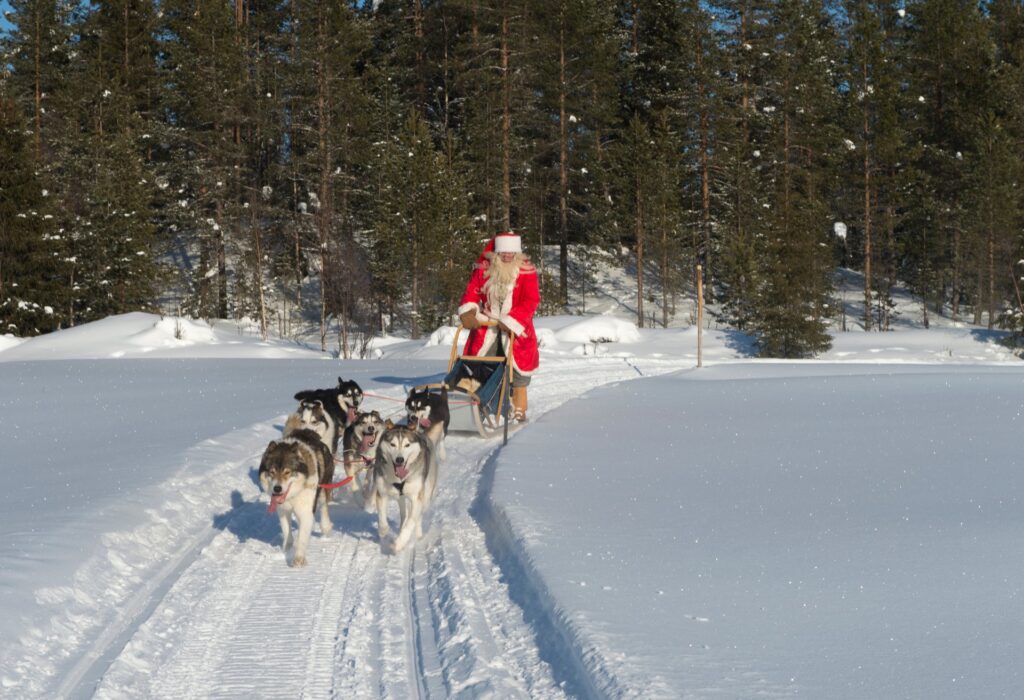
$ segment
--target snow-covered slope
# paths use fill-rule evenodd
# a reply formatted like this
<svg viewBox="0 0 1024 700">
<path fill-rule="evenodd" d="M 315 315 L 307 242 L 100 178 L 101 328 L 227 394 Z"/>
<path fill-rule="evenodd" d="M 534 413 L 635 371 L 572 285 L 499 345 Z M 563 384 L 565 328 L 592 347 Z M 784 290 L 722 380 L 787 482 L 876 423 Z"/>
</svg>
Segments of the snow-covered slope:
<svg viewBox="0 0 1024 700">
<path fill-rule="evenodd" d="M 995 697 L 1014 685 L 1020 645 L 1014 557 L 1021 486 L 1012 467 L 1019 426 L 1022 365 L 985 331 L 955 328 L 837 335 L 834 349 L 818 362 L 751 361 L 749 339 L 729 330 L 709 328 L 702 370 L 694 370 L 696 329 L 636 330 L 620 316 L 541 318 L 542 365 L 531 391 L 531 420 L 508 444 L 453 433 L 424 540 L 397 557 L 386 553 L 376 537 L 375 518 L 344 497 L 331 507 L 335 533 L 313 538 L 307 569 L 288 569 L 279 548 L 281 535 L 254 478 L 261 451 L 279 432 L 295 391 L 354 377 L 368 393 L 364 406 L 397 417 L 407 388 L 444 372 L 454 331 L 443 327 L 426 341 L 382 340 L 372 361 L 337 361 L 291 342 L 265 342 L 234 330 L 134 313 L 0 348 L 0 468 L 8 501 L 0 516 L 0 694 L 11 697 L 749 697 L 757 695 L 828 697 Z"/>
</svg>

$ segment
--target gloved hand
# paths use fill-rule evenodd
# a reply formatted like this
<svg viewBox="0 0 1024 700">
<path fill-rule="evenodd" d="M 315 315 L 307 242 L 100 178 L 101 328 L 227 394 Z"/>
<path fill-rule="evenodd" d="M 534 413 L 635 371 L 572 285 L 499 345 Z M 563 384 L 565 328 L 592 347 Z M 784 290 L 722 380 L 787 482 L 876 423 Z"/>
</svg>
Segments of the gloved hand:
<svg viewBox="0 0 1024 700">
<path fill-rule="evenodd" d="M 477 313 L 475 309 L 469 309 L 460 315 L 460 320 L 463 326 L 467 329 L 472 330 L 481 326 L 477 318 Z"/>
</svg>

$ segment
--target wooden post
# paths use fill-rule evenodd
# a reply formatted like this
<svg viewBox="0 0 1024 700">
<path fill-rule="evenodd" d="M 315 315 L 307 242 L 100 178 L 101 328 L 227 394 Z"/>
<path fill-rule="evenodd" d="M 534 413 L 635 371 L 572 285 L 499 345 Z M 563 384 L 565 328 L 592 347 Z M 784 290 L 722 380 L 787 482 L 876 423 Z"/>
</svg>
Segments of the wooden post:
<svg viewBox="0 0 1024 700">
<path fill-rule="evenodd" d="M 697 296 L 698 306 L 697 323 L 698 327 L 697 336 L 697 368 L 702 367 L 703 320 L 704 302 L 703 296 L 702 265 L 697 265 Z"/>
</svg>

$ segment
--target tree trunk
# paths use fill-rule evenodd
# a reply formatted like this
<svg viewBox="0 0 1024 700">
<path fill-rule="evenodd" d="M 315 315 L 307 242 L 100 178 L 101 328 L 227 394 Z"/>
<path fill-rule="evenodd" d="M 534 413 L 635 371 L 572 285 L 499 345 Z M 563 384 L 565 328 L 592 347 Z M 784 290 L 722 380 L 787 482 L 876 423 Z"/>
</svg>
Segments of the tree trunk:
<svg viewBox="0 0 1024 700">
<path fill-rule="evenodd" d="M 864 329 L 869 332 L 872 328 L 872 212 L 871 191 L 871 165 L 869 143 L 870 134 L 869 127 L 870 123 L 868 101 L 865 96 L 862 113 L 863 145 L 864 152 L 863 164 L 864 209 L 863 213 L 864 229 Z M 867 60 L 862 63 L 864 85 L 868 85 Z"/>
<path fill-rule="evenodd" d="M 988 317 L 987 326 L 990 330 L 994 328 L 996 309 L 995 280 L 995 227 L 991 210 L 990 211 L 989 223 L 987 235 L 987 256 L 988 278 Z"/>
<path fill-rule="evenodd" d="M 511 73 L 509 69 L 510 38 L 509 33 L 509 9 L 507 0 L 503 4 L 503 12 L 501 26 L 501 34 L 500 55 L 502 82 L 502 201 L 503 210 L 502 214 L 503 230 L 511 230 Z"/>
<path fill-rule="evenodd" d="M 959 321 L 959 306 L 962 287 L 961 252 L 962 238 L 959 225 L 954 225 L 952 285 L 952 301 L 951 305 L 952 319 L 954 322 Z"/>
<path fill-rule="evenodd" d="M 644 239 L 643 202 L 640 175 L 638 171 L 635 176 L 635 252 L 637 271 L 637 306 L 638 328 L 644 328 L 644 276 L 643 272 L 644 260 Z"/>
<path fill-rule="evenodd" d="M 42 111 L 42 93 L 41 44 L 42 40 L 41 15 L 37 4 L 34 12 L 35 26 L 35 31 L 33 39 L 34 57 L 34 99 L 35 109 L 34 120 L 35 124 L 34 143 L 36 164 L 42 164 L 42 147 L 41 143 L 42 125 L 41 119 Z"/>
<path fill-rule="evenodd" d="M 329 247 L 330 228 L 332 215 L 332 199 L 330 181 L 331 144 L 329 135 L 331 117 L 329 109 L 329 85 L 328 80 L 329 68 L 326 64 L 327 44 L 326 20 L 322 4 L 318 4 L 317 29 L 317 47 L 318 59 L 316 63 L 317 95 L 318 155 L 319 182 L 318 187 L 320 201 L 317 217 L 319 252 L 321 266 L 320 275 L 320 329 L 321 351 L 326 351 L 327 321 L 328 316 L 326 292 L 326 287 L 332 280 L 333 271 L 328 269 L 330 264 Z"/>
<path fill-rule="evenodd" d="M 418 226 L 415 221 L 412 224 L 411 246 L 409 279 L 411 290 L 411 304 L 410 335 L 413 340 L 420 338 L 420 331 L 419 308 L 420 304 L 418 283 L 419 273 L 418 243 L 419 237 Z"/>
<path fill-rule="evenodd" d="M 559 292 L 560 302 L 565 305 L 568 301 L 568 148 L 566 96 L 567 90 L 565 42 L 565 4 L 563 0 L 559 17 L 559 69 L 560 73 L 559 86 L 559 113 L 560 117 L 559 148 Z"/>
<path fill-rule="evenodd" d="M 251 205 L 251 224 L 253 239 L 255 263 L 254 268 L 254 280 L 256 288 L 261 339 L 266 342 L 268 335 L 266 304 L 263 281 L 262 256 L 263 258 L 260 232 L 257 197 L 260 195 L 253 195 Z"/>
<path fill-rule="evenodd" d="M 701 217 L 702 249 L 698 254 L 697 258 L 702 270 L 706 270 L 707 288 L 709 300 L 714 301 L 713 291 L 712 240 L 710 191 L 711 174 L 710 176 L 709 139 L 710 127 L 708 110 L 706 100 L 707 87 L 704 81 L 703 65 L 703 41 L 698 38 L 696 52 L 699 106 L 700 113 L 699 123 L 701 197 Z"/>
<path fill-rule="evenodd" d="M 218 197 L 216 218 L 217 228 L 215 235 L 217 270 L 217 302 L 216 317 L 223 319 L 228 318 L 226 250 L 225 229 L 223 203 Z"/>
</svg>

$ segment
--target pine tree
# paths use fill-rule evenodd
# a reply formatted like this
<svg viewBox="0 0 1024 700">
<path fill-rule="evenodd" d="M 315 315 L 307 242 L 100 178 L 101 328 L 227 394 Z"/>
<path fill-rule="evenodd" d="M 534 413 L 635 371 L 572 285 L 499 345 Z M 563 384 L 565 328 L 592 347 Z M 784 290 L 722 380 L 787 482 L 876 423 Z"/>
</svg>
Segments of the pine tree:
<svg viewBox="0 0 1024 700">
<path fill-rule="evenodd" d="M 49 180 L 61 205 L 56 217 L 64 234 L 69 260 L 67 284 L 71 291 L 68 314 L 70 324 L 134 310 L 152 308 L 161 282 L 154 208 L 158 187 L 150 159 L 154 145 L 155 78 L 152 69 L 152 7 L 127 1 L 116 6 L 100 3 L 91 12 L 76 17 L 75 27 L 79 38 L 59 102 L 63 107 L 60 132 L 51 141 L 53 153 Z"/>
<path fill-rule="evenodd" d="M 617 110 L 615 57 L 619 52 L 619 39 L 615 31 L 615 13 L 613 3 L 606 0 L 560 0 L 554 3 L 536 3 L 532 19 L 534 39 L 524 59 L 531 67 L 526 71 L 530 87 L 539 97 L 535 109 L 524 117 L 532 132 L 532 182 L 537 193 L 530 199 L 536 203 L 523 208 L 529 212 L 531 229 L 537 232 L 541 243 L 554 242 L 558 245 L 558 288 L 551 302 L 557 307 L 569 302 L 568 250 L 571 242 L 584 242 L 592 237 L 587 223 L 595 200 L 605 188 L 600 185 L 601 136 L 608 134 Z"/>
<path fill-rule="evenodd" d="M 847 69 L 849 88 L 845 94 L 844 113 L 847 117 L 849 177 L 844 179 L 852 201 L 848 204 L 851 219 L 860 223 L 849 239 L 860 242 L 858 256 L 863 265 L 864 279 L 863 321 L 865 329 L 886 329 L 893 304 L 890 291 L 895 273 L 895 212 L 901 208 L 895 174 L 907 157 L 903 147 L 904 135 L 900 118 L 900 80 L 896 41 L 898 13 L 894 3 L 889 1 L 850 0 L 846 3 L 847 29 Z"/>
<path fill-rule="evenodd" d="M 966 245 L 964 234 L 969 218 L 965 196 L 972 132 L 979 116 L 987 108 L 986 81 L 991 72 L 986 29 L 977 6 L 964 0 L 922 0 L 910 4 L 909 84 L 916 101 L 912 121 L 917 127 L 913 135 L 919 154 L 914 165 L 919 173 L 907 223 L 911 225 L 906 234 L 910 240 L 905 274 L 914 292 L 940 310 L 948 298 L 954 320 L 959 318 L 961 300 L 966 290 L 965 259 Z"/>
<path fill-rule="evenodd" d="M 381 147 L 379 168 L 382 172 L 382 182 L 374 235 L 374 276 L 395 301 L 405 301 L 411 306 L 409 325 L 411 337 L 419 338 L 424 329 L 446 323 L 457 303 L 468 265 L 476 252 L 472 245 L 473 233 L 466 211 L 464 189 L 457 171 L 446 153 L 435 148 L 424 120 L 414 110 L 409 116 L 401 133 L 392 142 Z"/>
<path fill-rule="evenodd" d="M 715 199 L 719 207 L 720 251 L 716 292 L 722 302 L 725 320 L 741 330 L 752 330 L 757 317 L 767 266 L 764 262 L 769 234 L 769 212 L 771 208 L 771 176 L 770 141 L 774 128 L 773 112 L 766 111 L 767 58 L 771 56 L 771 37 L 768 31 L 767 3 L 750 0 L 726 0 L 718 26 L 721 33 L 718 42 L 723 48 L 724 79 L 714 101 L 717 118 L 714 126 L 718 167 L 714 184 Z"/>
<path fill-rule="evenodd" d="M 52 142 L 61 128 L 60 119 L 62 112 L 60 98 L 65 87 L 72 48 L 69 9 L 66 3 L 55 0 L 12 0 L 7 18 L 12 25 L 6 35 L 0 35 L 0 53 L 11 70 L 5 80 L 7 95 L 16 101 L 26 115 L 30 115 L 29 126 L 32 132 L 32 154 L 38 168 L 43 166 L 53 155 Z"/>
<path fill-rule="evenodd" d="M 166 87 L 163 103 L 173 128 L 167 173 L 178 203 L 175 221 L 190 259 L 185 268 L 191 271 L 189 296 L 185 305 L 187 311 L 203 318 L 227 318 L 229 314 L 229 253 L 231 236 L 238 222 L 249 220 L 242 208 L 242 166 L 246 163 L 243 136 L 245 116 L 252 95 L 247 86 L 248 62 L 243 38 L 246 15 L 238 15 L 230 5 L 213 3 L 197 6 L 183 0 L 170 0 L 163 9 L 161 57 Z"/>
<path fill-rule="evenodd" d="M 828 15 L 816 0 L 782 0 L 771 15 L 770 24 L 776 42 L 772 51 L 766 103 L 761 110 L 768 113 L 774 128 L 770 154 L 774 196 L 770 211 L 770 232 L 766 242 L 765 285 L 758 295 L 758 314 L 754 324 L 762 356 L 801 357 L 827 349 L 831 341 L 826 331 L 830 313 L 832 258 L 828 238 L 831 228 L 830 205 L 834 166 L 831 162 L 838 150 L 839 139 L 836 130 L 836 62 L 834 54 L 835 40 Z"/>
<path fill-rule="evenodd" d="M 64 258 L 61 237 L 56 229 L 44 188 L 34 169 L 34 135 L 26 137 L 28 131 L 16 102 L 0 94 L 0 332 L 26 336 L 52 331 L 64 325 L 65 291 L 63 283 Z"/>
<path fill-rule="evenodd" d="M 356 66 L 369 45 L 366 28 L 352 9 L 344 5 L 301 1 L 294 5 L 292 21 L 295 27 L 288 72 L 291 157 L 291 168 L 297 198 L 293 205 L 310 216 L 312 239 L 303 243 L 317 262 L 321 276 L 319 311 L 321 343 L 325 348 L 328 319 L 336 314 L 342 327 L 348 327 L 362 300 L 346 296 L 341 301 L 335 292 L 335 303 L 328 303 L 328 289 L 351 289 L 339 283 L 344 276 L 366 276 L 366 269 L 356 269 L 355 262 L 363 260 L 354 237 L 359 226 L 355 209 L 363 171 L 369 158 L 368 143 L 373 136 L 369 115 L 370 105 Z M 341 250 L 351 251 L 353 255 L 342 255 Z"/>
</svg>

